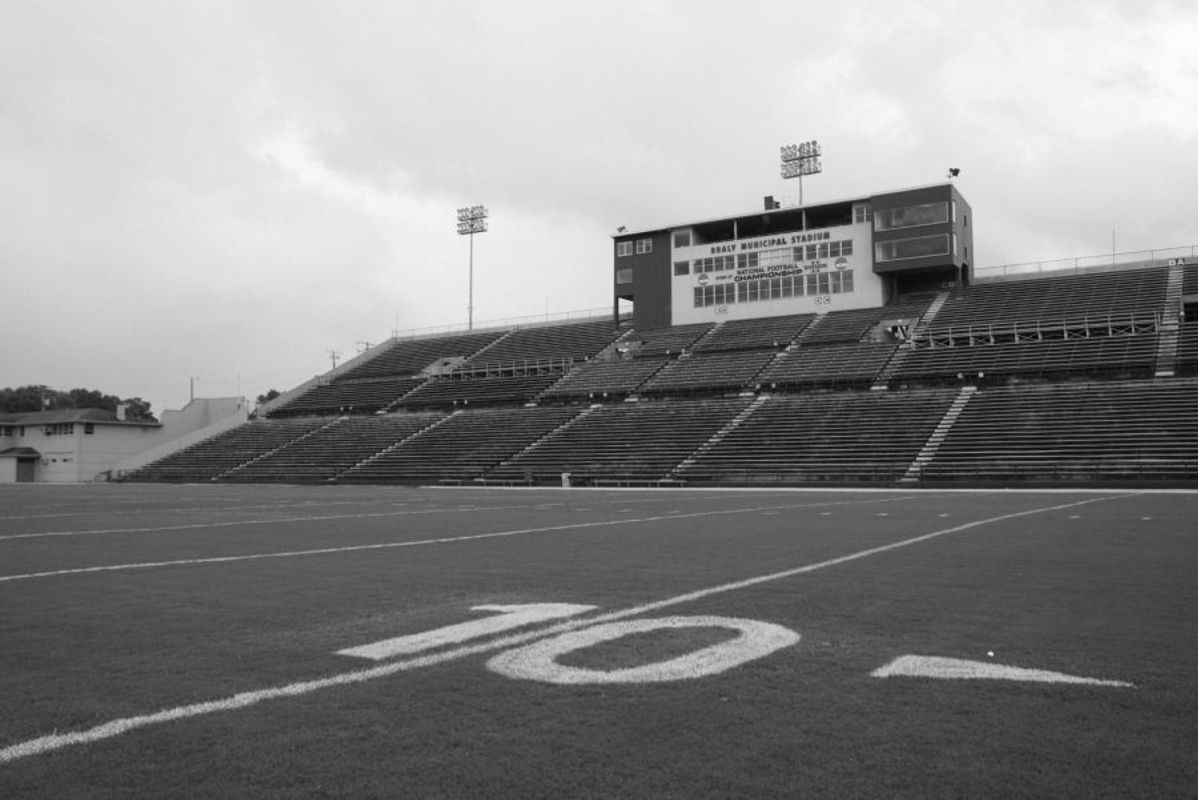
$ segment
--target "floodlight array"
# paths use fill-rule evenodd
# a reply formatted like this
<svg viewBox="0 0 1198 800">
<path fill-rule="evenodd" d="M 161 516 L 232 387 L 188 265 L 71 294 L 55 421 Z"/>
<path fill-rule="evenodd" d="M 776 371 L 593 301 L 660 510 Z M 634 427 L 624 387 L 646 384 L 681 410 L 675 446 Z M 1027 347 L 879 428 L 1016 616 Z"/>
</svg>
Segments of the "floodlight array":
<svg viewBox="0 0 1198 800">
<path fill-rule="evenodd" d="M 487 228 L 486 218 L 489 213 L 484 205 L 476 205 L 469 207 L 462 207 L 457 209 L 457 233 L 463 235 L 485 232 Z"/>
<path fill-rule="evenodd" d="M 816 174 L 822 171 L 822 149 L 817 140 L 813 140 L 797 145 L 788 145 L 780 147 L 781 155 L 781 177 L 786 179 Z"/>
</svg>

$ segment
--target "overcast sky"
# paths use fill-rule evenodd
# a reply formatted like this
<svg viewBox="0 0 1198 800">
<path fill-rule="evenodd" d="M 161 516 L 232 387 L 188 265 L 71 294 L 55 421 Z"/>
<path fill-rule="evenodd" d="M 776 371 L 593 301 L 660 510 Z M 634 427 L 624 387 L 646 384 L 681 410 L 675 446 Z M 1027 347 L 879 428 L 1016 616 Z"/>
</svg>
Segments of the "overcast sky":
<svg viewBox="0 0 1198 800">
<path fill-rule="evenodd" d="M 287 389 L 330 367 L 329 350 L 348 355 L 399 330 L 466 323 L 469 240 L 454 233 L 456 207 L 487 204 L 491 230 L 475 239 L 475 321 L 611 306 L 611 235 L 619 224 L 638 229 L 756 210 L 767 193 L 797 203 L 797 185 L 778 177 L 778 146 L 817 138 L 824 147 L 824 173 L 803 183 L 808 204 L 942 181 L 949 166 L 960 167 L 959 187 L 973 207 L 978 266 L 1108 253 L 1114 236 L 1120 251 L 1198 244 L 1198 4 L 1177 2 L 853 2 L 411 2 L 0 0 L 0 265 L 5 276 L 0 334 L 0 387 L 37 383 L 145 398 L 157 412 L 185 404 L 191 377 L 200 396 L 257 395 L 272 387 Z"/>
</svg>

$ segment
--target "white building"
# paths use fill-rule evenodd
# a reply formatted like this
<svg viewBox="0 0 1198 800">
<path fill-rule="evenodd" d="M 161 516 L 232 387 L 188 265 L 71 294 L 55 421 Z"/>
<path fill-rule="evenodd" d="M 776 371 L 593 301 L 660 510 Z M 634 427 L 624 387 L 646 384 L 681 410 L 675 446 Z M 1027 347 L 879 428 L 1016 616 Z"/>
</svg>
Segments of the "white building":
<svg viewBox="0 0 1198 800">
<path fill-rule="evenodd" d="M 107 480 L 114 472 L 136 468 L 148 456 L 158 457 L 246 421 L 248 410 L 244 398 L 195 399 L 183 409 L 164 412 L 162 423 L 124 419 L 123 409 L 119 412 L 97 409 L 73 409 L 0 414 L 0 483 L 24 482 L 73 483 Z"/>
</svg>

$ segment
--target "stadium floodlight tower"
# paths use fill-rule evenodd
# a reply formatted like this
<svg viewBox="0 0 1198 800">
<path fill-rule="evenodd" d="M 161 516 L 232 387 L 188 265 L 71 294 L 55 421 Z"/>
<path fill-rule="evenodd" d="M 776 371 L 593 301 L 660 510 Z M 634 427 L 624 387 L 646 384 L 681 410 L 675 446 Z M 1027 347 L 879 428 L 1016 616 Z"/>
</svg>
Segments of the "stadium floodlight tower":
<svg viewBox="0 0 1198 800">
<path fill-rule="evenodd" d="M 803 176 L 816 174 L 822 172 L 822 150 L 817 140 L 812 140 L 798 145 L 786 145 L 781 147 L 781 175 L 782 179 L 799 178 L 799 206 L 803 207 L 803 193 L 802 180 Z"/>
<path fill-rule="evenodd" d="M 462 235 L 468 235 L 470 239 L 469 272 L 468 325 L 469 330 L 473 330 L 473 316 L 474 312 L 473 299 L 473 234 L 487 232 L 487 220 L 488 211 L 482 204 L 469 207 L 462 207 L 457 209 L 457 234 Z"/>
</svg>

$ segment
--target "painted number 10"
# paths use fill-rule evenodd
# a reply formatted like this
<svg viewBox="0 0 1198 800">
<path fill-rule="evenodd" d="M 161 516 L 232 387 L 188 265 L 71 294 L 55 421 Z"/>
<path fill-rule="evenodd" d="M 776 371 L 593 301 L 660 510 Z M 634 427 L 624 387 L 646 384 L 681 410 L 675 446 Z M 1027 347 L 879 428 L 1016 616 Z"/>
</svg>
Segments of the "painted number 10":
<svg viewBox="0 0 1198 800">
<path fill-rule="evenodd" d="M 632 683 L 675 681 L 714 675 L 799 642 L 800 635 L 782 626 L 753 620 L 716 616 L 676 616 L 603 622 L 554 635 L 500 652 L 487 662 L 488 669 L 511 678 L 558 684 Z M 554 603 L 476 606 L 471 610 L 498 612 L 493 616 L 338 651 L 342 655 L 382 660 L 418 653 L 446 645 L 456 645 L 533 624 L 572 617 L 594 610 L 594 606 Z M 614 669 L 593 669 L 560 664 L 560 657 L 632 635 L 684 628 L 720 628 L 735 631 L 736 637 L 666 660 Z"/>
</svg>

